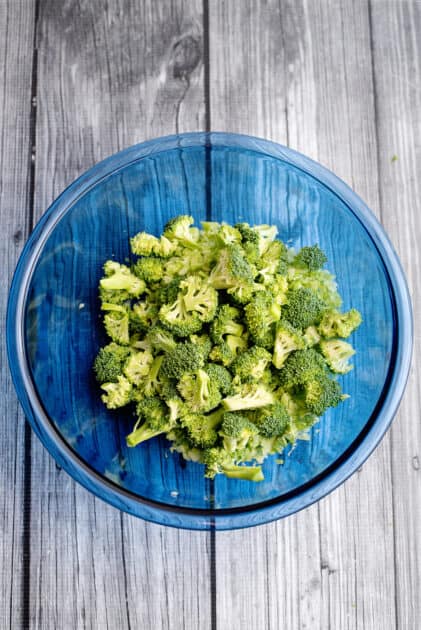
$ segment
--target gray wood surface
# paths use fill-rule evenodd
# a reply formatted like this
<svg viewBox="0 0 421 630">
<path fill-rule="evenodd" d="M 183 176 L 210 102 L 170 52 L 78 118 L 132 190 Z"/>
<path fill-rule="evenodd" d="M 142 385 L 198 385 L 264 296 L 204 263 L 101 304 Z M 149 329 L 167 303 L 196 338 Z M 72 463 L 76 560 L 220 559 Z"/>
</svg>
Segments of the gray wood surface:
<svg viewBox="0 0 421 630">
<path fill-rule="evenodd" d="M 361 471 L 322 502 L 286 520 L 249 530 L 211 534 L 172 530 L 135 520 L 95 499 L 59 469 L 24 425 L 7 370 L 4 341 L 0 342 L 1 461 L 0 466 L 0 629 L 185 629 L 252 630 L 351 629 L 418 630 L 421 618 L 421 523 L 419 356 L 420 275 L 419 270 L 421 165 L 421 3 L 414 0 L 210 0 L 112 0 L 107 3 L 97 0 L 39 0 L 0 0 L 0 219 L 3 236 L 0 257 L 8 281 L 32 223 L 66 185 L 97 160 L 137 141 L 172 132 L 210 128 L 260 135 L 292 146 L 331 168 L 362 196 L 385 225 L 407 272 L 413 298 L 415 321 L 415 358 L 406 394 L 392 429 Z M 0 316 L 4 319 L 7 294 L 2 284 Z M 36 110 L 31 109 L 31 97 L 36 97 Z"/>
</svg>

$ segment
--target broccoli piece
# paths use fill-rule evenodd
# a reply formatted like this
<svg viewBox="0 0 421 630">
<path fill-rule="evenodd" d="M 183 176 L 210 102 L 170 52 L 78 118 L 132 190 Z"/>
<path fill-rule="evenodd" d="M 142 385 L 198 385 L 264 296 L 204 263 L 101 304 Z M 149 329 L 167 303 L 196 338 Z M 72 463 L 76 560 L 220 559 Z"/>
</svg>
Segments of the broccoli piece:
<svg viewBox="0 0 421 630">
<path fill-rule="evenodd" d="M 215 382 L 220 391 L 223 395 L 227 395 L 231 393 L 232 385 L 232 378 L 230 373 L 224 366 L 214 363 L 208 363 L 204 368 L 211 380 Z"/>
<path fill-rule="evenodd" d="M 229 453 L 235 453 L 241 459 L 241 452 L 255 443 L 258 430 L 256 426 L 245 416 L 239 413 L 228 412 L 223 414 L 221 427 L 219 432 L 222 437 L 223 448 Z"/>
<path fill-rule="evenodd" d="M 158 307 L 154 302 L 148 300 L 144 301 L 140 301 L 133 305 L 130 314 L 130 325 L 136 332 L 145 333 L 157 322 L 158 316 Z"/>
<path fill-rule="evenodd" d="M 168 411 L 164 403 L 157 396 L 152 396 L 143 399 L 137 406 L 137 411 L 139 419 L 131 433 L 126 436 L 126 442 L 128 447 L 133 447 L 141 443 L 171 430 L 173 424 L 169 418 Z"/>
<path fill-rule="evenodd" d="M 234 361 L 238 354 L 247 348 L 247 339 L 244 337 L 240 337 L 233 335 L 227 335 L 222 343 L 213 347 L 209 355 L 209 359 L 214 362 L 221 363 L 225 366 L 229 366 Z"/>
<path fill-rule="evenodd" d="M 316 271 L 322 268 L 325 263 L 327 262 L 327 258 L 324 252 L 316 245 L 310 246 L 306 246 L 301 249 L 294 258 L 292 264 L 305 267 L 311 271 Z"/>
<path fill-rule="evenodd" d="M 240 312 L 237 308 L 224 304 L 218 308 L 216 315 L 210 326 L 210 334 L 212 339 L 215 344 L 223 343 L 225 335 L 231 335 L 241 337 L 245 328 L 236 320 L 240 317 Z"/>
<path fill-rule="evenodd" d="M 159 392 L 161 385 L 160 371 L 164 356 L 160 355 L 160 356 L 155 357 L 150 367 L 149 372 L 145 376 L 142 381 L 142 395 L 147 396 L 152 396 Z"/>
<path fill-rule="evenodd" d="M 133 272 L 137 277 L 141 279 L 148 284 L 152 284 L 160 281 L 163 275 L 164 270 L 163 266 L 163 262 L 161 258 L 155 257 L 143 257 L 139 258 L 133 267 Z"/>
<path fill-rule="evenodd" d="M 288 269 L 288 249 L 281 241 L 275 240 L 269 244 L 265 252 L 256 262 L 256 266 L 258 270 L 258 276 L 263 284 L 267 284 L 272 285 L 275 275 L 280 274 L 286 274 Z"/>
<path fill-rule="evenodd" d="M 104 383 L 101 386 L 105 393 L 100 397 L 108 409 L 114 409 L 125 406 L 131 401 L 132 385 L 124 376 L 119 375 L 116 382 Z"/>
<path fill-rule="evenodd" d="M 225 409 L 229 411 L 236 411 L 250 409 L 255 409 L 273 404 L 275 400 L 273 393 L 267 389 L 264 385 L 258 384 L 245 384 L 238 388 L 237 393 L 222 400 L 222 404 Z"/>
<path fill-rule="evenodd" d="M 261 379 L 266 367 L 271 360 L 271 356 L 269 352 L 261 347 L 253 346 L 240 354 L 235 360 L 232 365 L 232 369 L 235 375 L 239 377 L 241 381 L 245 382 L 252 381 L 257 381 Z"/>
<path fill-rule="evenodd" d="M 274 342 L 274 329 L 273 324 L 280 319 L 281 311 L 279 304 L 277 304 L 272 293 L 268 291 L 262 291 L 256 293 L 248 304 L 244 308 L 246 323 L 251 336 L 255 344 L 263 347 L 268 350 L 272 349 Z"/>
<path fill-rule="evenodd" d="M 200 369 L 192 373 L 185 372 L 181 377 L 178 383 L 177 387 L 189 408 L 194 412 L 206 412 L 211 410 L 218 406 L 222 397 L 215 381 L 212 381 L 206 371 Z"/>
<path fill-rule="evenodd" d="M 341 303 L 341 299 L 337 291 L 337 286 L 334 276 L 326 270 L 320 270 L 311 272 L 307 269 L 296 268 L 290 267 L 288 275 L 289 288 L 292 290 L 305 288 L 313 290 L 325 304 L 327 308 L 332 309 L 340 308 Z"/>
<path fill-rule="evenodd" d="M 280 320 L 277 324 L 273 352 L 273 357 L 272 361 L 274 366 L 278 369 L 282 367 L 290 353 L 296 350 L 304 349 L 305 345 L 305 342 L 300 332 L 296 329 L 286 320 Z"/>
<path fill-rule="evenodd" d="M 176 348 L 177 343 L 171 333 L 167 330 L 158 324 L 151 327 L 146 336 L 147 341 L 155 353 L 160 352 L 170 352 Z"/>
<path fill-rule="evenodd" d="M 306 288 L 292 289 L 288 293 L 288 302 L 282 309 L 283 318 L 290 322 L 296 328 L 304 329 L 311 325 L 319 323 L 327 306 L 319 297 L 316 292 L 311 289 Z"/>
<path fill-rule="evenodd" d="M 144 281 L 134 275 L 127 266 L 109 260 L 104 266 L 105 277 L 100 280 L 100 290 L 105 291 L 107 296 L 111 292 L 123 292 L 124 297 L 137 297 L 145 291 L 146 287 Z"/>
<path fill-rule="evenodd" d="M 204 449 L 214 446 L 218 439 L 218 434 L 216 430 L 221 421 L 223 413 L 223 410 L 219 409 L 212 413 L 213 414 L 206 415 L 199 413 L 188 413 L 182 417 L 181 424 L 187 435 L 187 439 L 193 447 Z"/>
<path fill-rule="evenodd" d="M 313 347 L 318 344 L 320 340 L 320 336 L 316 327 L 314 326 L 310 326 L 304 331 L 303 338 L 306 347 L 308 348 Z"/>
<path fill-rule="evenodd" d="M 289 422 L 289 415 L 283 404 L 276 401 L 274 404 L 263 408 L 253 413 L 252 420 L 256 425 L 260 434 L 267 438 L 273 438 L 282 436 L 284 434 Z"/>
<path fill-rule="evenodd" d="M 340 384 L 335 380 L 331 379 L 326 375 L 315 380 L 307 382 L 304 387 L 305 393 L 305 401 L 306 405 L 310 411 L 320 417 L 330 407 L 335 407 L 346 397 L 342 393 Z"/>
<path fill-rule="evenodd" d="M 159 311 L 159 318 L 162 324 L 172 332 L 179 336 L 185 337 L 197 332 L 202 328 L 202 322 L 197 311 L 188 311 L 185 302 L 183 294 L 180 291 L 176 300 L 171 304 L 166 304 L 162 305 Z"/>
<path fill-rule="evenodd" d="M 337 311 L 331 311 L 325 312 L 319 325 L 318 330 L 321 336 L 329 339 L 337 337 L 347 338 L 362 322 L 361 314 L 356 309 L 352 309 L 344 314 Z"/>
<path fill-rule="evenodd" d="M 155 292 L 155 298 L 159 305 L 167 304 L 171 304 L 177 299 L 179 292 L 179 287 L 182 277 L 175 277 L 169 282 L 165 284 L 160 284 L 158 288 Z"/>
<path fill-rule="evenodd" d="M 223 448 L 212 447 L 212 448 L 205 450 L 201 459 L 206 466 L 206 471 L 205 476 L 212 479 L 219 473 L 225 474 L 229 478 L 233 478 L 257 482 L 262 481 L 264 477 L 260 466 L 243 466 L 237 465 L 231 461 L 226 452 Z"/>
<path fill-rule="evenodd" d="M 145 232 L 140 232 L 130 239 L 131 249 L 133 254 L 141 256 L 149 256 L 153 254 L 159 247 L 159 239 L 152 235 Z"/>
<path fill-rule="evenodd" d="M 202 322 L 209 322 L 214 318 L 218 303 L 218 295 L 215 289 L 207 284 L 198 276 L 189 276 L 187 279 L 180 282 L 180 288 L 183 292 L 183 301 L 186 311 L 197 314 L 199 318 Z"/>
<path fill-rule="evenodd" d="M 197 244 L 199 236 L 199 229 L 190 227 L 193 225 L 194 221 L 193 217 L 186 215 L 179 215 L 169 220 L 165 226 L 163 236 L 167 238 L 170 242 L 174 242 L 188 248 L 191 247 L 197 247 Z"/>
<path fill-rule="evenodd" d="M 100 384 L 104 383 L 117 382 L 120 375 L 121 375 L 123 366 L 130 352 L 129 348 L 126 346 L 121 346 L 114 342 L 112 342 L 100 349 L 93 366 L 94 372 L 97 380 Z"/>
<path fill-rule="evenodd" d="M 202 335 L 189 335 L 189 341 L 197 346 L 202 354 L 204 360 L 207 360 L 212 347 L 211 341 L 207 333 Z"/>
<path fill-rule="evenodd" d="M 227 246 L 220 251 L 217 263 L 211 270 L 209 278 L 209 283 L 216 289 L 227 289 L 253 281 L 254 273 L 252 268 L 246 259 L 240 245 L 233 244 Z"/>
<path fill-rule="evenodd" d="M 332 340 L 321 340 L 319 344 L 320 349 L 330 369 L 334 372 L 344 374 L 352 370 L 353 366 L 348 363 L 349 358 L 355 354 L 355 351 L 351 345 L 343 340 L 334 339 Z"/>
<path fill-rule="evenodd" d="M 314 380 L 326 373 L 327 368 L 326 363 L 322 355 L 313 348 L 295 351 L 289 355 L 282 368 L 279 373 L 281 385 L 288 387 L 292 387 L 298 385 L 303 385 L 310 380 Z"/>
<path fill-rule="evenodd" d="M 148 350 L 142 350 L 131 354 L 126 363 L 123 370 L 124 374 L 131 383 L 135 385 L 140 385 L 149 372 L 153 362 L 153 358 L 152 353 Z"/>
<path fill-rule="evenodd" d="M 237 286 L 227 289 L 227 294 L 232 297 L 233 302 L 241 306 L 248 303 L 252 298 L 256 291 L 264 289 L 263 285 L 253 282 L 240 282 Z"/>
<path fill-rule="evenodd" d="M 164 400 L 170 411 L 170 420 L 173 421 L 177 420 L 190 411 L 185 403 L 180 396 L 176 386 L 176 382 L 172 379 L 165 379 L 161 386 L 160 393 L 160 397 Z"/>
<path fill-rule="evenodd" d="M 201 350 L 196 343 L 184 342 L 178 344 L 174 349 L 163 357 L 162 364 L 162 374 L 169 378 L 173 378 L 179 380 L 186 372 L 193 372 L 203 367 L 205 361 Z"/>
<path fill-rule="evenodd" d="M 104 317 L 104 325 L 106 332 L 111 339 L 118 344 L 124 345 L 128 345 L 130 341 L 129 332 L 129 314 L 126 308 L 117 304 L 103 303 L 101 307 L 103 311 L 107 311 Z"/>
<path fill-rule="evenodd" d="M 221 223 L 223 224 L 218 224 L 219 228 L 217 231 L 217 236 L 221 242 L 221 246 L 235 244 L 241 244 L 242 236 L 238 229 L 232 226 L 225 223 Z"/>
</svg>

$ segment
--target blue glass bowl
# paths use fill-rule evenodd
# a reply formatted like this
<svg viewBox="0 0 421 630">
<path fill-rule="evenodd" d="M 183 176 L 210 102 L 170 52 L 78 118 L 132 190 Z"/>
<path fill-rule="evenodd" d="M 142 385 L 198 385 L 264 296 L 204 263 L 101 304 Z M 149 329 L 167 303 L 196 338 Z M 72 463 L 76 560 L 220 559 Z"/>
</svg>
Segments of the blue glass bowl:
<svg viewBox="0 0 421 630">
<path fill-rule="evenodd" d="M 107 502 L 134 515 L 166 525 L 199 529 L 228 529 L 264 523 L 290 514 L 325 496 L 358 468 L 380 441 L 395 413 L 408 376 L 412 343 L 412 322 L 410 300 L 401 266 L 383 230 L 368 208 L 346 185 L 326 169 L 290 149 L 252 137 L 218 133 L 197 133 L 163 138 L 129 148 L 95 166 L 65 190 L 44 215 L 31 236 L 20 258 L 10 292 L 7 325 L 8 359 L 18 396 L 35 433 L 59 464 L 79 482 Z M 108 412 L 103 405 L 90 366 L 104 339 L 96 291 L 104 261 L 113 257 L 121 261 L 130 257 L 129 237 L 142 229 L 159 235 L 169 218 L 180 213 L 192 214 L 196 220 L 276 224 L 281 238 L 292 246 L 319 243 L 329 257 L 328 267 L 336 274 L 345 309 L 354 306 L 362 312 L 364 322 L 351 339 L 357 351 L 354 370 L 342 378 L 343 388 L 352 398 L 326 414 L 312 430 L 310 441 L 301 441 L 283 454 L 283 466 L 273 456 L 264 463 L 265 482 L 256 484 L 218 476 L 214 482 L 204 479 L 202 465 L 188 463 L 170 452 L 167 441 L 156 439 L 136 449 L 128 449 L 124 442 L 134 420 L 124 411 Z"/>
</svg>

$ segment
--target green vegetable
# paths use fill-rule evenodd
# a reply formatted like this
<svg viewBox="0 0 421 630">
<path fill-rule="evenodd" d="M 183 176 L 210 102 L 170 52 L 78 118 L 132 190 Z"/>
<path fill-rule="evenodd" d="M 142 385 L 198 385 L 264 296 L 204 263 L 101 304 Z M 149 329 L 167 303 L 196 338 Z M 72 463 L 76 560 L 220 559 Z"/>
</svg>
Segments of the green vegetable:
<svg viewBox="0 0 421 630">
<path fill-rule="evenodd" d="M 99 296 L 104 326 L 110 341 L 100 349 L 93 365 L 94 373 L 102 391 L 102 401 L 110 410 L 132 405 L 137 418 L 126 444 L 132 448 L 159 435 L 171 441 L 171 449 L 187 459 L 203 465 L 206 478 L 221 474 L 231 479 L 257 482 L 263 479 L 262 464 L 267 456 L 281 453 L 286 446 L 305 436 L 320 416 L 346 399 L 336 375 L 350 371 L 349 359 L 355 352 L 351 344 L 344 340 L 361 324 L 361 315 L 355 308 L 343 313 L 339 310 L 341 302 L 334 277 L 324 266 L 327 261 L 324 252 L 315 244 L 295 252 L 278 239 L 276 226 L 203 222 L 201 230 L 194 226 L 192 216 L 182 215 L 168 220 L 161 237 L 142 232 L 131 238 L 131 249 L 136 259 L 130 268 L 115 261 L 107 261 L 99 285 Z"/>
</svg>

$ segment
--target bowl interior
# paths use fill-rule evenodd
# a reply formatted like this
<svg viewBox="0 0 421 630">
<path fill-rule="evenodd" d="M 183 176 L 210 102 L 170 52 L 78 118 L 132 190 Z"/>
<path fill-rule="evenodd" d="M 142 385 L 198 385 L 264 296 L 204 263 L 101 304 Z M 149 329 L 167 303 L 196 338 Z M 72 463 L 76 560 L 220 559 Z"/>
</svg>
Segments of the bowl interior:
<svg viewBox="0 0 421 630">
<path fill-rule="evenodd" d="M 80 458 L 96 471 L 133 494 L 161 503 L 189 508 L 237 508 L 253 505 L 291 493 L 296 493 L 342 458 L 364 430 L 382 396 L 391 360 L 395 334 L 395 322 L 388 275 L 370 235 L 348 206 L 323 184 L 286 161 L 252 150 L 229 146 L 189 146 L 164 151 L 133 162 L 103 179 L 79 198 L 56 225 L 45 244 L 31 278 L 25 310 L 25 344 L 33 381 L 44 409 L 61 436 Z M 92 376 L 91 366 L 98 349 L 105 341 L 101 326 L 97 289 L 103 263 L 110 257 L 120 261 L 130 258 L 129 237 L 142 229 L 159 235 L 169 218 L 180 213 L 192 214 L 198 222 L 203 219 L 231 222 L 267 223 L 277 225 L 280 237 L 292 246 L 319 243 L 329 256 L 328 268 L 336 274 L 345 309 L 354 306 L 361 311 L 364 321 L 351 340 L 357 351 L 352 372 L 341 378 L 343 389 L 352 396 L 338 408 L 328 412 L 311 432 L 310 441 L 301 441 L 282 455 L 283 465 L 278 465 L 279 457 L 270 457 L 264 465 L 265 482 L 258 484 L 217 477 L 214 484 L 204 479 L 202 466 L 185 462 L 176 454 L 171 454 L 167 441 L 156 439 L 134 449 L 126 448 L 125 436 L 131 429 L 133 418 L 125 409 L 110 413 L 101 403 L 99 389 Z"/>
</svg>

